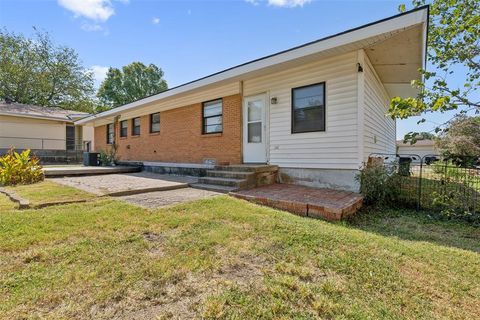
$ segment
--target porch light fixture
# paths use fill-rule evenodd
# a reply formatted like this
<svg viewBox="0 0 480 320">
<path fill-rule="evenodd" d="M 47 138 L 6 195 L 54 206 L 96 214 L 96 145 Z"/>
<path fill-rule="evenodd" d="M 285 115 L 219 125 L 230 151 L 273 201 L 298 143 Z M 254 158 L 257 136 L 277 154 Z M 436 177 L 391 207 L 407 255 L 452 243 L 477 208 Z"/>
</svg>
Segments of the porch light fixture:
<svg viewBox="0 0 480 320">
<path fill-rule="evenodd" d="M 271 99 L 271 103 L 272 105 L 277 104 L 277 97 L 272 97 Z"/>
<path fill-rule="evenodd" d="M 357 63 L 357 69 L 359 73 L 362 72 L 363 72 L 363 68 L 361 64 L 359 63 Z"/>
</svg>

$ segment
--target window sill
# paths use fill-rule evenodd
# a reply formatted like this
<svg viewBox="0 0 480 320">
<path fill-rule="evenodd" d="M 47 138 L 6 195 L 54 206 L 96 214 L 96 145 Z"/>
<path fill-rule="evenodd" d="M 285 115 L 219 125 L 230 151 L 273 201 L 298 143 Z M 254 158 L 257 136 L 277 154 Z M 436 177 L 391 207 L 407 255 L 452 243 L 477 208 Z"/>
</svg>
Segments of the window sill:
<svg viewBox="0 0 480 320">
<path fill-rule="evenodd" d="M 160 132 L 150 132 L 149 135 L 152 136 L 160 135 Z"/>
<path fill-rule="evenodd" d="M 223 136 L 223 132 L 221 133 L 209 133 L 203 134 L 200 136 L 206 138 L 211 137 L 221 137 Z"/>
<path fill-rule="evenodd" d="M 129 137 L 134 138 L 140 138 L 140 135 L 132 135 Z"/>
<path fill-rule="evenodd" d="M 128 138 L 126 137 L 119 137 L 120 140 L 126 140 Z"/>
</svg>

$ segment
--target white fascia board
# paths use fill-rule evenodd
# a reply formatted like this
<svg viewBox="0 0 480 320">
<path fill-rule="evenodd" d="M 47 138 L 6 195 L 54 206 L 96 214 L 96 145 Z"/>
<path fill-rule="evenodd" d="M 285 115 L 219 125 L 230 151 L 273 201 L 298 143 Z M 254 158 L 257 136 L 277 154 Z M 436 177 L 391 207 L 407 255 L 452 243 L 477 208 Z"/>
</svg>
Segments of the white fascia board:
<svg viewBox="0 0 480 320">
<path fill-rule="evenodd" d="M 0 111 L 0 115 L 7 116 L 19 117 L 26 118 L 40 119 L 44 120 L 59 121 L 64 122 L 73 123 L 74 121 L 70 119 L 57 117 L 53 117 L 38 115 L 23 114 L 19 113 L 7 112 L 2 111 L 1 113 Z"/>
<path fill-rule="evenodd" d="M 136 107 L 197 89 L 223 81 L 232 80 L 246 74 L 263 69 L 321 52 L 330 49 L 393 31 L 410 27 L 422 23 L 426 23 L 428 16 L 428 8 L 423 8 L 414 11 L 389 18 L 319 40 L 282 52 L 243 64 L 200 79 L 185 84 L 146 98 L 76 121 L 75 123 L 81 125 L 104 117 L 116 115 Z"/>
</svg>

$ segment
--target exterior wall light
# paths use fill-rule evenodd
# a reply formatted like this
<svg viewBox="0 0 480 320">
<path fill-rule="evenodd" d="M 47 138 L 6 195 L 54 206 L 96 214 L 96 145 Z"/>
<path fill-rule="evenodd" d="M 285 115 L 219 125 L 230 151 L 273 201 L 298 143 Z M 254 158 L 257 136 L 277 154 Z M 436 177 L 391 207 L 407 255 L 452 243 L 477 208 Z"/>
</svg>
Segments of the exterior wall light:
<svg viewBox="0 0 480 320">
<path fill-rule="evenodd" d="M 272 97 L 271 99 L 271 103 L 272 105 L 277 104 L 277 97 Z"/>
</svg>

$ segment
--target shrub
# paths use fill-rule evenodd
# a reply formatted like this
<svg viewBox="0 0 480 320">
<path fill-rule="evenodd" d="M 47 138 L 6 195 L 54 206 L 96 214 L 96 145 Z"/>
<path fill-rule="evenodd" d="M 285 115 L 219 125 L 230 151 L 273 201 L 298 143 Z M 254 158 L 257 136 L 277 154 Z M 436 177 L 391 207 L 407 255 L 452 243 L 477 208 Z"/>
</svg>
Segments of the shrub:
<svg viewBox="0 0 480 320">
<path fill-rule="evenodd" d="M 105 166 L 109 166 L 114 165 L 117 160 L 118 160 L 117 153 L 117 146 L 115 143 L 112 147 L 107 150 L 101 150 L 99 155 L 99 159 L 100 165 Z"/>
<path fill-rule="evenodd" d="M 400 191 L 399 186 L 398 165 L 395 163 L 385 166 L 379 163 L 370 163 L 361 168 L 359 174 L 355 177 L 360 184 L 360 189 L 361 193 L 364 197 L 366 203 L 371 204 L 381 204 L 390 203 L 397 200 Z"/>
<path fill-rule="evenodd" d="M 39 164 L 39 159 L 33 156 L 30 156 L 30 150 L 26 150 L 20 153 L 15 152 L 13 148 L 8 151 L 8 153 L 0 158 L 0 185 L 6 185 L 29 184 L 41 181 L 44 179 L 44 174 L 42 168 Z"/>
</svg>

